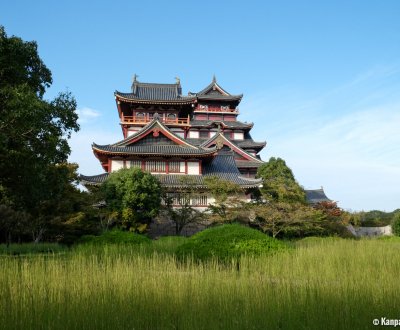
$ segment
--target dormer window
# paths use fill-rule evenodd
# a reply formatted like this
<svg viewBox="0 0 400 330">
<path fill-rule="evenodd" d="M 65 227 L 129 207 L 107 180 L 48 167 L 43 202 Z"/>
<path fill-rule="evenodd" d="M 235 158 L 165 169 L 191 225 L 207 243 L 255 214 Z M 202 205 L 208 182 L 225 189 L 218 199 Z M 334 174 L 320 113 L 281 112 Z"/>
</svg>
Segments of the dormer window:
<svg viewBox="0 0 400 330">
<path fill-rule="evenodd" d="M 233 136 L 233 140 L 243 140 L 244 138 L 244 133 L 240 131 L 234 131 Z"/>
</svg>

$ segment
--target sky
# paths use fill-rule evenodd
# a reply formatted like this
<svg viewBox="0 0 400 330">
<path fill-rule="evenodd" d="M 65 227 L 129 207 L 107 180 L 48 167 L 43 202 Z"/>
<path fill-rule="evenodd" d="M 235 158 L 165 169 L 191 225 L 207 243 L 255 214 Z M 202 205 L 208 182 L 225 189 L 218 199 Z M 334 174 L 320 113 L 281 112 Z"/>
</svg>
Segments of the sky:
<svg viewBox="0 0 400 330">
<path fill-rule="evenodd" d="M 141 82 L 175 83 L 175 76 L 180 78 L 184 93 L 199 91 L 209 84 L 214 74 L 222 87 L 232 94 L 245 94 L 241 103 L 239 121 L 255 122 L 251 133 L 255 141 L 267 141 L 267 145 L 260 155 L 266 161 L 271 157 L 282 157 L 293 171 L 298 182 L 306 189 L 324 188 L 326 195 L 344 209 L 356 211 L 377 209 L 391 211 L 400 207 L 400 0 L 295 1 L 160 1 L 16 1 L 0 2 L 0 21 L 9 36 L 16 35 L 27 41 L 37 40 L 39 54 L 53 74 L 53 84 L 44 97 L 50 99 L 68 89 L 77 99 L 81 129 L 70 141 L 72 152 L 68 160 L 79 163 L 79 172 L 86 175 L 101 174 L 103 170 L 91 150 L 92 141 L 101 144 L 114 143 L 122 138 L 113 91 L 129 92 L 134 73 Z"/>
</svg>

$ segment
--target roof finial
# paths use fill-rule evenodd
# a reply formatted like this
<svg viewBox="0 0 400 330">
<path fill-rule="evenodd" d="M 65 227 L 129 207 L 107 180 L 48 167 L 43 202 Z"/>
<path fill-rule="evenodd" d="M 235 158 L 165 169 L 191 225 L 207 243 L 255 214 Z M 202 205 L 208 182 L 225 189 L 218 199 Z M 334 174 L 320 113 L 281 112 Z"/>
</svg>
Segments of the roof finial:
<svg viewBox="0 0 400 330">
<path fill-rule="evenodd" d="M 178 85 L 180 85 L 180 78 L 179 77 L 175 77 L 176 83 Z"/>
<path fill-rule="evenodd" d="M 137 82 L 138 75 L 135 73 L 133 77 L 133 82 Z"/>
<path fill-rule="evenodd" d="M 212 82 L 215 83 L 216 83 L 216 77 L 214 73 L 213 76 Z"/>
</svg>

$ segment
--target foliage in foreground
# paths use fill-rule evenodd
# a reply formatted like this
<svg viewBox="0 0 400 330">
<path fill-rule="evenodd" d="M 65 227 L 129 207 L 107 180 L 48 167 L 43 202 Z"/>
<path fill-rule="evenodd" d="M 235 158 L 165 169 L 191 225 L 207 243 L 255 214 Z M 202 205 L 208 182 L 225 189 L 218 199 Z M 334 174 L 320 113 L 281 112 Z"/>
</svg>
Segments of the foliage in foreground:
<svg viewBox="0 0 400 330">
<path fill-rule="evenodd" d="M 393 216 L 393 217 L 391 225 L 392 227 L 392 231 L 394 235 L 399 236 L 400 236 L 400 213 L 398 213 Z"/>
<path fill-rule="evenodd" d="M 194 259 L 203 260 L 211 258 L 216 258 L 220 260 L 227 260 L 236 259 L 246 254 L 251 255 L 259 255 L 271 253 L 284 250 L 288 248 L 286 244 L 273 238 L 269 237 L 257 230 L 246 227 L 236 224 L 227 224 L 207 229 L 192 236 L 183 244 L 178 247 L 176 255 L 180 258 L 192 256 Z"/>
<path fill-rule="evenodd" d="M 234 264 L 228 264 L 221 268 L 215 261 L 178 263 L 174 257 L 156 253 L 150 256 L 137 254 L 137 246 L 117 245 L 109 246 L 101 256 L 78 251 L 60 256 L 21 258 L 2 257 L 0 271 L 0 324 L 3 329 L 232 329 L 346 329 L 372 329 L 372 320 L 381 316 L 396 319 L 400 308 L 398 275 L 400 271 L 400 243 L 383 241 L 377 240 L 336 240 L 317 239 L 322 243 L 293 249 L 291 253 L 282 253 L 257 257 L 241 257 L 239 272 Z"/>
<path fill-rule="evenodd" d="M 131 168 L 129 169 L 124 169 L 111 173 L 106 181 L 102 184 L 101 189 L 105 199 L 107 207 L 110 212 L 116 213 L 117 225 L 128 230 L 135 230 L 141 224 L 147 224 L 158 214 L 161 204 L 161 187 L 160 183 L 156 177 L 138 168 Z"/>
<path fill-rule="evenodd" d="M 98 236 L 90 235 L 81 236 L 80 243 L 87 243 L 99 245 L 114 244 L 133 244 L 131 245 L 147 244 L 151 243 L 151 239 L 143 235 L 131 232 L 123 231 L 116 229 L 112 229 L 114 230 L 107 231 Z"/>
<path fill-rule="evenodd" d="M 67 251 L 67 248 L 65 246 L 55 243 L 25 243 L 21 244 L 11 244 L 7 246 L 6 244 L 0 244 L 0 255 L 21 255 L 42 254 L 47 254 L 58 253 Z"/>
</svg>

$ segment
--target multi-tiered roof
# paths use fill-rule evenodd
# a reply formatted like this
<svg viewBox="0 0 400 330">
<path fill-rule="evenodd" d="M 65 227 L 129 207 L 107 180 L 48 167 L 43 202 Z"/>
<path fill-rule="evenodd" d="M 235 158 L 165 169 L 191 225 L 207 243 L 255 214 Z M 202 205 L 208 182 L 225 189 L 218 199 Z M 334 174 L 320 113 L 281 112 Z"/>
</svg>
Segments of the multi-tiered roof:
<svg viewBox="0 0 400 330">
<path fill-rule="evenodd" d="M 263 162 L 258 154 L 267 143 L 254 141 L 249 133 L 254 124 L 237 121 L 239 113 L 238 107 L 243 95 L 231 95 L 219 85 L 214 77 L 211 83 L 198 93 L 189 93 L 184 97 L 179 79 L 175 84 L 159 84 L 138 82 L 135 76 L 130 93 L 114 92 L 124 139 L 113 144 L 101 145 L 93 143 L 92 148 L 95 155 L 99 160 L 106 173 L 94 176 L 80 176 L 85 184 L 98 184 L 104 181 L 110 172 L 125 167 L 139 167 L 157 176 L 163 185 L 173 188 L 183 186 L 182 175 L 189 175 L 193 183 L 199 187 L 205 187 L 204 176 L 216 176 L 234 182 L 244 188 L 258 187 L 262 181 L 255 178 L 256 170 Z"/>
</svg>

